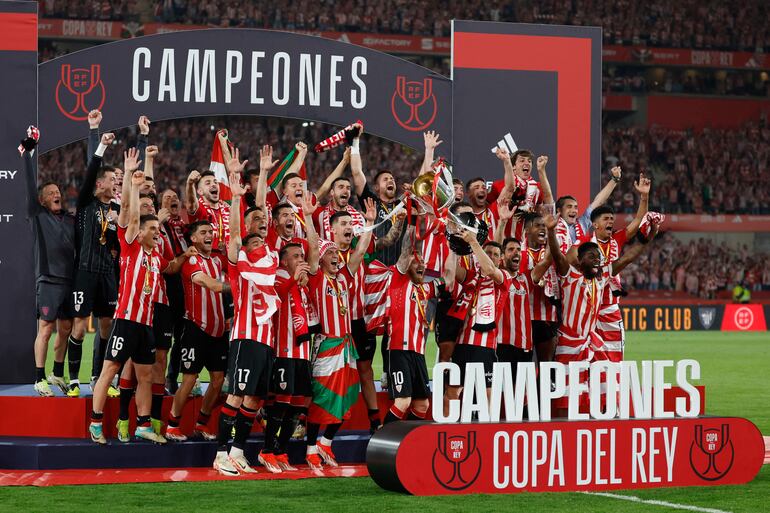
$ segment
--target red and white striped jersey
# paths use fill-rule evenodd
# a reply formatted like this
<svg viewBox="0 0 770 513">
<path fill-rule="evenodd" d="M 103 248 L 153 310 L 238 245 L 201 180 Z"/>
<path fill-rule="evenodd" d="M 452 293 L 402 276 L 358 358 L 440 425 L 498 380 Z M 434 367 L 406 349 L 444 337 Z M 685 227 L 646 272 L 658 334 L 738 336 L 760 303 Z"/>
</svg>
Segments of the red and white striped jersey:
<svg viewBox="0 0 770 513">
<path fill-rule="evenodd" d="M 157 248 L 158 252 L 169 262 L 175 258 L 169 241 L 165 233 L 161 232 L 160 234 L 159 241 Z M 169 305 L 169 302 L 167 293 L 165 277 L 162 276 L 153 298 L 153 302 L 165 305 Z"/>
<path fill-rule="evenodd" d="M 388 350 L 406 350 L 424 354 L 428 325 L 426 317 L 427 302 L 438 295 L 438 280 L 430 283 L 414 284 L 408 274 L 402 274 L 395 265 L 390 267 L 391 271 L 390 285 L 387 292 L 388 326 Z"/>
<path fill-rule="evenodd" d="M 313 216 L 314 225 L 320 238 L 326 240 L 332 240 L 332 235 L 330 221 L 331 217 L 338 211 L 333 206 L 330 202 L 322 208 L 317 209 Z M 365 220 L 362 213 L 357 210 L 349 204 L 344 210 L 350 214 L 354 233 L 365 227 Z"/>
<path fill-rule="evenodd" d="M 123 319 L 150 326 L 152 325 L 154 309 L 153 298 L 159 285 L 163 280 L 161 273 L 168 266 L 168 261 L 161 256 L 156 249 L 149 253 L 144 250 L 142 246 L 136 238 L 129 243 L 126 239 L 126 229 L 118 226 L 118 236 L 120 244 L 120 278 L 117 305 L 114 316 L 115 319 Z"/>
<path fill-rule="evenodd" d="M 327 337 L 339 338 L 349 335 L 351 331 L 351 318 L 352 286 L 353 280 L 346 267 L 337 273 L 336 278 L 327 275 L 320 270 L 314 275 L 310 275 L 308 285 L 311 295 L 310 299 L 319 315 L 320 332 Z"/>
<path fill-rule="evenodd" d="M 611 276 L 611 264 L 605 264 L 600 275 L 592 279 L 588 279 L 574 267 L 570 266 L 568 274 L 560 279 L 563 293 L 563 316 L 561 325 L 559 329 L 560 333 L 567 338 L 574 339 L 586 340 L 591 332 L 595 329 L 601 304 L 601 296 Z"/>
<path fill-rule="evenodd" d="M 244 339 L 251 340 L 273 347 L 274 343 L 274 338 L 272 317 L 281 305 L 274 287 L 278 262 L 278 254 L 263 245 L 248 253 L 242 248 L 238 254 L 238 261 L 235 265 L 230 261 L 228 275 L 234 301 L 234 317 L 230 335 L 230 340 Z"/>
<path fill-rule="evenodd" d="M 351 286 L 351 320 L 365 319 L 365 293 L 364 286 L 367 269 L 367 264 L 362 261 L 358 268 Z M 340 272 L 344 268 L 348 276 L 353 276 L 348 267 L 348 263 L 351 255 L 354 249 L 351 247 L 344 251 L 340 250 L 338 252 Z M 374 239 L 371 237 L 369 246 L 367 253 L 374 253 Z"/>
<path fill-rule="evenodd" d="M 306 221 L 302 209 L 289 201 L 285 195 L 280 199 L 274 190 L 269 190 L 267 197 L 267 206 L 268 213 L 272 211 L 272 207 L 280 203 L 286 203 L 292 207 L 296 221 L 294 225 L 294 237 L 304 239 L 307 237 L 305 226 Z M 310 193 L 314 205 L 318 203 L 315 193 Z M 271 216 L 268 216 L 268 225 L 270 225 L 270 220 Z"/>
<path fill-rule="evenodd" d="M 511 274 L 503 269 L 504 274 L 508 275 L 508 282 L 502 291 L 504 308 L 498 322 L 498 344 L 507 344 L 528 351 L 532 350 L 531 311 L 530 302 L 530 280 L 522 273 Z"/>
<path fill-rule="evenodd" d="M 212 247 L 218 250 L 221 240 L 225 245 L 229 240 L 230 234 L 229 230 L 230 222 L 230 205 L 223 201 L 218 202 L 217 208 L 213 208 L 207 205 L 202 197 L 198 198 L 198 208 L 195 214 L 189 217 L 191 222 L 203 220 L 208 220 L 213 225 L 213 234 Z"/>
<path fill-rule="evenodd" d="M 488 204 L 487 208 L 478 213 L 473 212 L 477 219 L 485 221 L 488 228 L 488 235 L 487 240 L 489 241 L 494 240 L 494 232 L 499 222 L 499 216 L 497 202 L 493 202 Z"/>
<path fill-rule="evenodd" d="M 203 273 L 216 280 L 223 281 L 224 277 L 224 262 L 219 253 L 213 253 L 208 258 L 199 254 L 189 257 L 183 265 L 181 270 L 185 299 L 185 317 L 193 322 L 208 334 L 214 337 L 220 337 L 224 334 L 226 326 L 222 294 L 214 292 L 205 287 L 193 283 L 192 278 L 195 274 Z"/>
<path fill-rule="evenodd" d="M 587 234 L 578 240 L 578 245 L 588 241 L 596 242 L 599 247 L 602 257 L 602 264 L 608 264 L 613 262 L 619 258 L 623 247 L 627 241 L 626 232 L 624 228 L 615 232 L 609 240 L 603 241 L 598 240 L 595 233 Z M 601 305 L 619 304 L 621 298 L 612 294 L 612 290 L 620 290 L 622 287 L 619 275 L 610 278 L 610 283 L 604 290 Z"/>
<path fill-rule="evenodd" d="M 422 244 L 422 256 L 425 263 L 426 269 L 432 271 L 436 276 L 442 274 L 449 249 L 446 237 L 444 224 L 435 220 Z"/>
<path fill-rule="evenodd" d="M 296 243 L 301 245 L 306 256 L 308 252 L 308 246 L 307 239 L 302 239 L 295 237 L 288 239 L 286 239 L 278 235 L 277 231 L 270 225 L 265 242 L 272 251 L 279 252 L 285 246 L 290 243 Z"/>
<path fill-rule="evenodd" d="M 461 335 L 457 343 L 496 349 L 498 336 L 499 318 L 501 314 L 505 315 L 503 308 L 504 304 L 502 300 L 503 296 L 503 291 L 508 289 L 511 285 L 512 278 L 510 274 L 504 272 L 504 281 L 500 284 L 495 284 L 491 278 L 479 276 L 478 283 L 476 289 L 476 301 L 480 290 L 487 287 L 493 287 L 495 296 L 495 321 L 498 324 L 488 331 L 482 332 L 472 329 L 476 321 L 475 310 L 475 305 L 465 318 Z M 479 271 L 468 270 L 469 274 Z"/>
<path fill-rule="evenodd" d="M 519 272 L 525 276 L 529 281 L 530 289 L 530 303 L 533 321 L 544 321 L 555 322 L 558 320 L 556 308 L 545 292 L 545 288 L 533 282 L 531 278 L 531 271 L 541 259 L 545 257 L 546 247 L 544 246 L 537 250 L 525 246 L 522 250 Z"/>
<path fill-rule="evenodd" d="M 273 317 L 276 338 L 275 351 L 276 357 L 310 360 L 310 344 L 308 310 L 310 306 L 310 291 L 307 286 L 300 287 L 284 268 L 278 268 L 276 275 L 276 293 L 282 299 L 278 314 Z M 300 330 L 307 335 L 306 340 L 297 343 L 297 334 Z"/>
</svg>

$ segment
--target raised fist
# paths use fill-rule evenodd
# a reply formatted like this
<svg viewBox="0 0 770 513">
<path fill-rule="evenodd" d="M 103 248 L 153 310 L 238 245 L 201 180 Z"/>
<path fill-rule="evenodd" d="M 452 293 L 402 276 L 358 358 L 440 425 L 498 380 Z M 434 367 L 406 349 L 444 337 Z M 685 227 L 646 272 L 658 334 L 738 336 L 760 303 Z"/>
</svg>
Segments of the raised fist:
<svg viewBox="0 0 770 513">
<path fill-rule="evenodd" d="M 109 146 L 113 143 L 115 139 L 115 135 L 112 133 L 106 133 L 101 135 L 101 144 L 104 144 L 105 146 Z"/>
<path fill-rule="evenodd" d="M 296 143 L 295 148 L 301 155 L 305 155 L 307 152 L 307 145 L 303 142 L 299 141 L 301 142 Z"/>
<path fill-rule="evenodd" d="M 158 147 L 154 145 L 151 145 L 146 147 L 145 154 L 146 159 L 153 159 L 158 155 L 159 151 L 158 152 Z"/>
<path fill-rule="evenodd" d="M 144 173 L 141 171 L 135 171 L 132 175 L 131 181 L 133 186 L 138 187 L 142 185 L 144 183 L 145 179 Z"/>
<path fill-rule="evenodd" d="M 201 177 L 199 171 L 195 170 L 193 170 L 190 174 L 187 179 L 187 183 L 193 184 L 197 184 Z"/>
<path fill-rule="evenodd" d="M 99 127 L 102 120 L 102 113 L 98 110 L 95 109 L 90 111 L 88 115 L 88 119 L 89 127 L 93 129 Z"/>
<path fill-rule="evenodd" d="M 543 170 L 547 164 L 548 162 L 548 156 L 542 155 L 537 158 L 537 169 L 539 170 Z"/>
<path fill-rule="evenodd" d="M 150 121 L 148 117 L 144 115 L 141 115 L 138 120 L 137 125 L 139 126 L 140 132 L 143 135 L 148 135 L 149 133 L 149 129 Z"/>
</svg>

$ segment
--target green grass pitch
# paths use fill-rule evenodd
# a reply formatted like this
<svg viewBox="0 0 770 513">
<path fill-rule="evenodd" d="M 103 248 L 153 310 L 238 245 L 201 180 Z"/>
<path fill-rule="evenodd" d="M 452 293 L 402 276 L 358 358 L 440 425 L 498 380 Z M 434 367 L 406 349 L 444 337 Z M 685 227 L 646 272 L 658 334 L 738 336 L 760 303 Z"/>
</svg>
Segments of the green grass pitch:
<svg viewBox="0 0 770 513">
<path fill-rule="evenodd" d="M 649 502 L 632 502 L 609 497 L 572 493 L 500 495 L 480 495 L 457 497 L 412 497 L 383 491 L 368 478 L 326 479 L 321 480 L 143 484 L 57 487 L 47 488 L 0 488 L 0 511 L 87 511 L 120 505 L 119 511 L 183 511 L 244 510 L 321 512 L 370 511 L 511 511 L 515 510 L 620 512 L 675 511 L 671 505 L 685 506 L 692 511 L 722 511 L 745 512 L 770 511 L 770 466 L 765 466 L 755 480 L 746 485 L 618 491 L 613 494 L 633 497 Z M 626 358 L 630 360 L 693 358 L 701 363 L 701 384 L 706 385 L 706 414 L 744 417 L 754 422 L 764 434 L 770 434 L 770 392 L 766 384 L 770 363 L 770 335 L 766 333 L 646 333 L 630 332 L 627 337 Z M 427 357 L 429 368 L 435 360 L 435 345 L 430 343 Z M 382 372 L 379 354 L 374 363 L 376 377 Z M 90 347 L 84 351 L 84 368 L 89 363 Z M 83 368 L 81 378 L 91 370 Z"/>
</svg>

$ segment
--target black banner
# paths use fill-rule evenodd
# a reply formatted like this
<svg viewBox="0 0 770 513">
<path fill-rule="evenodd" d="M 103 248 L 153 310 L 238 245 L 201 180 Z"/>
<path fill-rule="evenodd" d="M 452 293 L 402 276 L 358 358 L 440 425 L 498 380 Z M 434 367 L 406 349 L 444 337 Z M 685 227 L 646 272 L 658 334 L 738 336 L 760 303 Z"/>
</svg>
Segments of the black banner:
<svg viewBox="0 0 770 513">
<path fill-rule="evenodd" d="M 32 382 L 34 374 L 33 345 L 35 337 L 33 234 L 27 216 L 26 193 L 23 163 L 17 148 L 28 126 L 37 124 L 37 91 L 35 87 L 37 67 L 37 2 L 0 1 L 0 26 L 4 32 L 0 38 L 0 67 L 3 71 L 4 80 L 0 81 L 0 97 L 2 104 L 2 122 L 0 126 L 0 235 L 0 282 L 2 289 L 0 296 L 0 383 Z"/>
<path fill-rule="evenodd" d="M 621 303 L 621 308 L 625 329 L 631 331 L 680 331 L 721 330 L 724 309 L 724 305 L 625 305 Z"/>
<path fill-rule="evenodd" d="M 41 152 L 82 139 L 89 109 L 98 108 L 104 112 L 105 131 L 135 124 L 139 114 L 144 114 L 154 121 L 210 115 L 274 116 L 312 120 L 344 126 L 361 119 L 367 132 L 419 149 L 423 147 L 422 131 L 437 130 L 445 141 L 440 154 L 451 155 L 451 83 L 449 79 L 403 59 L 355 45 L 317 37 L 283 32 L 246 29 L 199 30 L 142 37 L 97 46 L 40 64 L 40 118 L 45 137 L 41 142 Z"/>
</svg>

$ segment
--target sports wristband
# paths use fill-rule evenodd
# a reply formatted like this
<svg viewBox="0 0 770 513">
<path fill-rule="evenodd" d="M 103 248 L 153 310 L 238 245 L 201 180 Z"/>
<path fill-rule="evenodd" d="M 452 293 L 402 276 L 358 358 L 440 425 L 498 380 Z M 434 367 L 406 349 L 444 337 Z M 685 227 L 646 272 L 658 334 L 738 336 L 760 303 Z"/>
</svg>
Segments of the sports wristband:
<svg viewBox="0 0 770 513">
<path fill-rule="evenodd" d="M 351 155 L 360 155 L 360 151 L 359 146 L 360 139 L 357 137 L 353 139 L 351 146 Z"/>
<path fill-rule="evenodd" d="M 621 180 L 621 178 L 619 177 L 615 177 L 617 176 L 612 175 L 612 179 L 615 183 L 619 183 Z"/>
<path fill-rule="evenodd" d="M 96 155 L 102 158 L 104 153 L 107 148 L 107 146 L 100 142 L 99 146 L 98 147 L 95 152 L 95 156 Z"/>
</svg>

